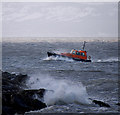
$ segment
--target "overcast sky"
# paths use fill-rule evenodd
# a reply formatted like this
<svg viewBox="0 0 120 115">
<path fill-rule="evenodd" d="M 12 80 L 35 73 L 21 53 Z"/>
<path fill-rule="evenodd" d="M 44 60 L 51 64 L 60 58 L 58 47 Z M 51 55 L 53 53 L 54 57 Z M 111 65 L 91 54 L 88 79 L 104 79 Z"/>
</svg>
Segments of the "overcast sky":
<svg viewBox="0 0 120 115">
<path fill-rule="evenodd" d="M 27 2 L 20 3 L 10 2 L 12 3 L 5 2 L 7 3 L 2 3 L 2 14 L 3 12 L 2 20 L 3 18 L 2 27 L 2 31 L 3 37 L 117 37 L 118 35 L 118 7 L 117 3 L 114 2 L 110 3 L 111 2 L 106 3 L 92 2 L 88 3 L 88 2 L 83 3 L 77 2 L 69 2 L 71 3 L 65 2 L 52 3 L 46 2 L 47 3 L 41 2 L 31 2 L 33 3 Z"/>
</svg>

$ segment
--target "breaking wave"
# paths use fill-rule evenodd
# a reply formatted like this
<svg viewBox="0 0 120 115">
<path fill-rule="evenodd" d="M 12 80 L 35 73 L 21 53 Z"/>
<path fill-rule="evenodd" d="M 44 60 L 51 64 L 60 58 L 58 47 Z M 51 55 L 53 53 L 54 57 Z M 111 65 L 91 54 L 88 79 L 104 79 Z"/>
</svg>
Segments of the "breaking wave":
<svg viewBox="0 0 120 115">
<path fill-rule="evenodd" d="M 49 60 L 47 61 L 52 60 L 58 60 L 59 62 L 59 60 L 63 61 L 67 61 L 72 62 L 75 60 L 71 59 L 70 59 L 66 57 L 60 57 L 56 56 L 58 57 L 51 56 L 49 57 L 47 57 L 42 60 L 46 60 L 44 61 Z M 107 59 L 95 59 L 91 61 L 93 62 L 118 62 L 119 61 L 118 58 L 109 58 Z"/>
<path fill-rule="evenodd" d="M 100 59 L 96 61 L 98 62 L 118 62 L 119 61 L 118 58 L 109 58 L 107 59 Z"/>
<path fill-rule="evenodd" d="M 116 58 L 112 58 L 104 59 L 95 59 L 91 61 L 93 62 L 118 62 L 119 60 L 117 57 Z"/>
<path fill-rule="evenodd" d="M 45 75 L 39 74 L 38 75 L 34 75 L 29 79 L 27 84 L 30 89 L 38 89 L 43 88 L 47 89 L 47 90 L 44 96 L 44 101 L 47 105 L 62 104 L 76 103 L 79 104 L 90 104 L 91 102 L 88 97 L 88 95 L 86 91 L 86 88 L 81 84 L 83 83 L 76 84 L 71 81 L 65 80 L 58 80 L 54 78 L 52 78 L 52 76 Z"/>
<path fill-rule="evenodd" d="M 73 62 L 74 60 L 66 57 L 62 57 L 56 56 L 57 57 L 51 56 L 49 57 L 47 57 L 43 59 L 45 61 L 46 60 L 50 61 L 48 60 L 57 60 L 66 61 Z"/>
</svg>

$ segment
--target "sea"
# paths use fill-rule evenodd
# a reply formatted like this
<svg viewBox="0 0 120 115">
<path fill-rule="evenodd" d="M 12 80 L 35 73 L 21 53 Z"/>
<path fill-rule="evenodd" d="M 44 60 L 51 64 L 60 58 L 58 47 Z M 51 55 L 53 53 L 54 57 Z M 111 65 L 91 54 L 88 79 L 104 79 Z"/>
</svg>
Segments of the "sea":
<svg viewBox="0 0 120 115">
<path fill-rule="evenodd" d="M 110 42 L 96 41 L 86 42 L 85 50 L 87 51 L 87 55 L 91 57 L 92 62 L 81 62 L 66 58 L 60 57 L 47 57 L 47 51 L 56 53 L 69 52 L 73 49 L 79 50 L 82 49 L 83 42 L 19 42 L 2 42 L 2 70 L 12 73 L 19 74 L 26 74 L 30 77 L 26 82 L 27 89 L 37 89 L 44 88 L 49 90 L 44 96 L 44 101 L 47 105 L 47 107 L 43 109 L 39 110 L 32 111 L 26 112 L 30 114 L 33 113 L 117 113 L 119 110 L 119 106 L 115 104 L 117 104 L 119 100 L 118 90 L 119 90 L 118 83 L 119 79 L 118 64 L 119 60 L 118 59 L 118 42 Z M 110 108 L 106 107 L 101 107 L 98 105 L 91 102 L 95 99 L 107 103 L 111 106 Z"/>
</svg>

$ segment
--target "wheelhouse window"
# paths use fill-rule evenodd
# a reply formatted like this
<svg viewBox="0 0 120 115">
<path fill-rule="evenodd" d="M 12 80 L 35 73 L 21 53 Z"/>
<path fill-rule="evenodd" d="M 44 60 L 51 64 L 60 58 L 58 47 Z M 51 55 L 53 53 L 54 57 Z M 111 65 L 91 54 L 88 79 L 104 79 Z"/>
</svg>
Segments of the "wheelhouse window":
<svg viewBox="0 0 120 115">
<path fill-rule="evenodd" d="M 80 52 L 76 52 L 76 55 L 80 55 Z"/>
<path fill-rule="evenodd" d="M 76 54 L 76 51 L 73 51 L 72 54 Z"/>
<path fill-rule="evenodd" d="M 71 50 L 70 53 L 71 53 L 75 50 Z"/>
<path fill-rule="evenodd" d="M 85 53 L 81 53 L 81 56 L 85 56 Z"/>
</svg>

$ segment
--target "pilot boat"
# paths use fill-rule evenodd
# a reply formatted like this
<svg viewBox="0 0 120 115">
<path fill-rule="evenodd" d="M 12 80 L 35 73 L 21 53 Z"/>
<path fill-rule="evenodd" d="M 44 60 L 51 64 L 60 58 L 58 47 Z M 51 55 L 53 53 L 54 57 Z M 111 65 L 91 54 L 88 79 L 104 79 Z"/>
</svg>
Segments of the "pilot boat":
<svg viewBox="0 0 120 115">
<path fill-rule="evenodd" d="M 53 52 L 47 52 L 49 58 L 51 56 L 58 57 L 66 57 L 72 59 L 76 61 L 89 62 L 91 62 L 91 56 L 87 56 L 87 51 L 84 50 L 85 46 L 85 42 L 86 43 L 84 40 L 83 49 L 82 50 L 78 50 L 72 49 L 70 53 L 62 53 L 58 54 Z"/>
</svg>

